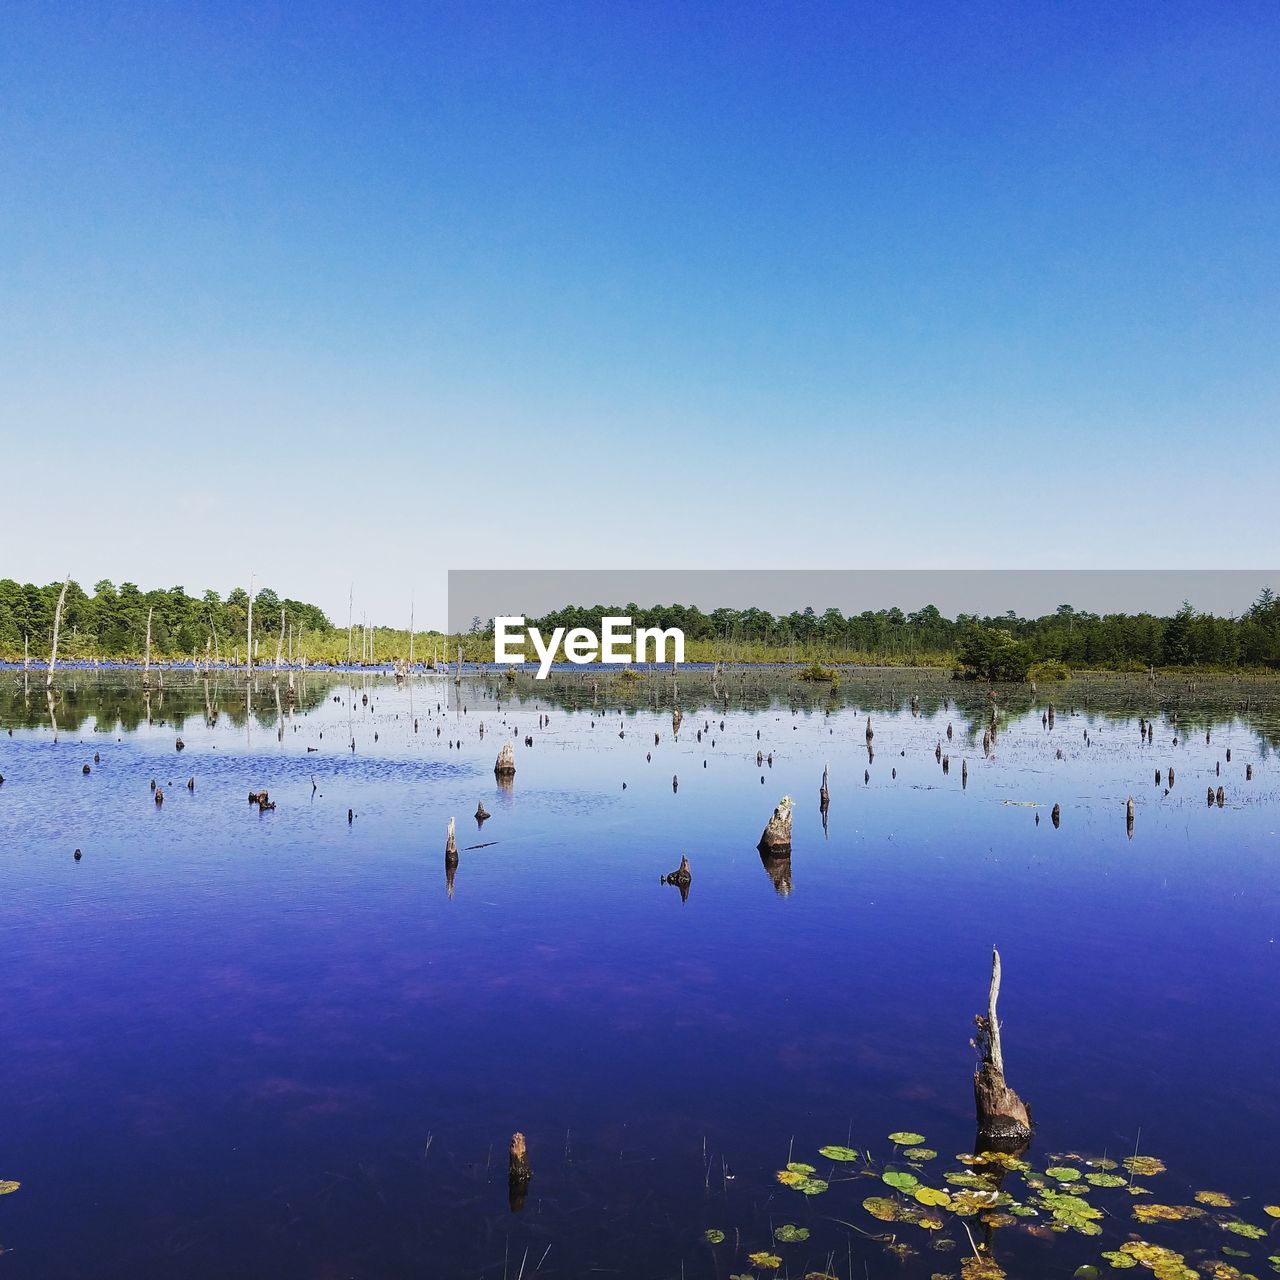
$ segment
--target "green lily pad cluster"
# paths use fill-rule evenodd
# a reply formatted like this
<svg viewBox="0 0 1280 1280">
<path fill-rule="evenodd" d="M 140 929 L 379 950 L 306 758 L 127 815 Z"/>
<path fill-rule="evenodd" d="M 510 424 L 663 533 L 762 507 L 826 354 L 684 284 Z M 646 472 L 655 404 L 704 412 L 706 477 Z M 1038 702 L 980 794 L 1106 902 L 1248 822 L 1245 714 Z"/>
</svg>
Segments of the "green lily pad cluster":
<svg viewBox="0 0 1280 1280">
<path fill-rule="evenodd" d="M 1115 1246 L 1082 1258 L 1074 1273 L 1080 1280 L 1097 1280 L 1111 1271 L 1136 1268 L 1164 1280 L 1261 1280 L 1261 1272 L 1280 1274 L 1280 1252 L 1252 1251 L 1244 1245 L 1280 1236 L 1280 1205 L 1263 1204 L 1261 1223 L 1240 1208 L 1244 1202 L 1220 1190 L 1191 1192 L 1188 1204 L 1156 1201 L 1150 1181 L 1167 1172 L 1163 1160 L 1139 1152 L 1120 1160 L 1069 1152 L 1034 1164 L 1023 1156 L 994 1152 L 957 1155 L 954 1166 L 931 1174 L 925 1165 L 938 1156 L 921 1133 L 898 1131 L 887 1135 L 893 1151 L 883 1164 L 869 1152 L 843 1145 L 822 1146 L 817 1154 L 835 1167 L 846 1166 L 837 1183 L 876 1178 L 879 1188 L 859 1200 L 870 1221 L 865 1229 L 832 1213 L 831 1220 L 857 1229 L 899 1261 L 924 1251 L 956 1251 L 951 1272 L 933 1271 L 932 1280 L 954 1280 L 958 1264 L 961 1280 L 998 1280 L 1006 1274 L 998 1262 L 1000 1229 L 1026 1231 L 1047 1241 L 1055 1236 L 1118 1237 Z M 832 1182 L 819 1176 L 815 1165 L 791 1161 L 775 1175 L 782 1185 L 812 1197 L 831 1191 Z M 1194 1238 L 1194 1247 L 1183 1251 L 1144 1238 L 1152 1230 L 1167 1226 Z M 787 1223 L 773 1231 L 778 1244 L 799 1244 L 809 1239 L 810 1229 Z M 775 1253 L 748 1254 L 757 1273 L 782 1266 Z M 825 1280 L 825 1272 L 807 1272 L 805 1280 Z"/>
<path fill-rule="evenodd" d="M 828 1190 L 829 1183 L 815 1176 L 817 1171 L 814 1166 L 799 1162 L 790 1162 L 786 1167 L 776 1173 L 777 1180 L 785 1186 L 790 1187 L 807 1195 L 818 1195 Z"/>
</svg>

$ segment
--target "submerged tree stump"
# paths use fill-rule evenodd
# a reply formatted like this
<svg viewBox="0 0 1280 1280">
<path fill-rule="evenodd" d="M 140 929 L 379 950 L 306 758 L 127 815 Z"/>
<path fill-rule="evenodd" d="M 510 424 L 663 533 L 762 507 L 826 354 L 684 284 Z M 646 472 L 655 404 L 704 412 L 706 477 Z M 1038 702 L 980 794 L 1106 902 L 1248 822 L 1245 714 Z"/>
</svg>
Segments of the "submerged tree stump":
<svg viewBox="0 0 1280 1280">
<path fill-rule="evenodd" d="M 445 858 L 446 866 L 456 866 L 458 862 L 458 853 L 455 836 L 455 819 L 451 817 L 448 823 L 445 850 Z"/>
<path fill-rule="evenodd" d="M 828 766 L 824 764 L 824 769 L 820 791 L 820 811 L 825 814 L 829 806 L 828 771 Z"/>
<path fill-rule="evenodd" d="M 975 1015 L 977 1034 L 974 1042 L 981 1054 L 981 1061 L 974 1077 L 974 1088 L 979 1137 L 984 1140 L 1002 1142 L 1024 1142 L 1031 1136 L 1032 1124 L 1029 1109 L 1016 1092 L 1006 1085 L 997 1004 L 1001 978 L 1001 963 L 998 950 L 993 948 L 992 971 L 986 1015 Z"/>
<path fill-rule="evenodd" d="M 761 852 L 776 856 L 789 856 L 791 852 L 792 814 L 792 799 L 784 795 L 776 807 L 763 832 L 757 848 Z"/>
<path fill-rule="evenodd" d="M 509 739 L 502 747 L 497 758 L 494 771 L 496 776 L 500 778 L 508 778 L 513 777 L 516 771 L 514 756 L 514 745 Z"/>
<path fill-rule="evenodd" d="M 682 856 L 681 863 L 676 870 L 661 877 L 661 882 L 676 885 L 687 885 L 691 883 L 691 870 L 687 856 Z"/>
<path fill-rule="evenodd" d="M 518 1212 L 523 1207 L 532 1172 L 527 1153 L 526 1141 L 523 1133 L 517 1132 L 513 1134 L 509 1150 L 509 1173 L 508 1177 L 509 1195 L 509 1204 L 512 1212 Z"/>
</svg>

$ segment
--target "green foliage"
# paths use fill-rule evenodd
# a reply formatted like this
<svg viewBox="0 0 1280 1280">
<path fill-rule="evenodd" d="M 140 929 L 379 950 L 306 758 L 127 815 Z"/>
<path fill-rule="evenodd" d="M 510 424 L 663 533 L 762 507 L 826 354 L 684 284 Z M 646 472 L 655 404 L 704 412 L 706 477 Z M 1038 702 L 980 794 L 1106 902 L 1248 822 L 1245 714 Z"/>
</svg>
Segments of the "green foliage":
<svg viewBox="0 0 1280 1280">
<path fill-rule="evenodd" d="M 1170 618 L 1146 614 L 1092 614 L 1064 604 L 1051 614 L 1028 620 L 1011 611 L 999 616 L 960 615 L 949 620 L 932 604 L 910 613 L 894 609 L 845 614 L 832 607 L 820 613 L 812 607 L 777 616 L 759 608 L 702 610 L 677 604 L 643 608 L 634 603 L 566 607 L 530 622 L 542 629 L 583 626 L 597 630 L 604 615 L 631 616 L 637 626 L 683 629 L 686 638 L 685 661 L 801 662 L 809 665 L 807 679 L 824 681 L 832 664 L 865 665 L 952 666 L 975 631 L 1000 633 L 978 641 L 971 656 L 997 659 L 994 676 L 975 670 L 977 678 L 1054 680 L 1068 677 L 1073 669 L 1104 668 L 1131 670 L 1173 666 L 1280 668 L 1280 600 L 1268 589 L 1238 617 L 1221 618 L 1195 611 L 1188 603 Z M 1006 641 L 1026 647 L 1006 650 Z"/>
<path fill-rule="evenodd" d="M 204 656 L 207 645 L 226 660 L 237 646 L 242 654 L 247 642 L 248 594 L 240 587 L 223 599 L 213 590 L 195 598 L 179 586 L 144 592 L 131 582 L 116 585 L 106 579 L 97 582 L 90 596 L 73 580 L 68 589 L 60 633 L 60 654 L 69 659 L 143 657 L 150 617 L 152 658 Z M 42 587 L 0 579 L 0 656 L 22 657 L 26 641 L 33 659 L 47 658 L 61 582 Z M 335 631 L 326 615 L 316 605 L 282 597 L 264 587 L 254 598 L 254 634 L 260 654 L 269 651 L 272 659 L 282 624 L 298 638 L 310 636 L 313 644 Z"/>
<path fill-rule="evenodd" d="M 839 688 L 840 678 L 838 671 L 833 668 L 825 667 L 815 660 L 800 672 L 798 678 L 803 681 L 817 683 L 828 682 L 835 688 Z"/>
<path fill-rule="evenodd" d="M 1027 672 L 1027 679 L 1041 683 L 1057 682 L 1069 680 L 1071 676 L 1070 669 L 1061 661 L 1052 658 L 1034 662 Z"/>
<path fill-rule="evenodd" d="M 1026 679 L 1033 659 L 1031 648 L 1027 643 L 1017 640 L 1007 631 L 994 627 L 975 625 L 969 628 L 957 651 L 964 675 L 969 678 L 993 681 L 1021 681 Z"/>
</svg>

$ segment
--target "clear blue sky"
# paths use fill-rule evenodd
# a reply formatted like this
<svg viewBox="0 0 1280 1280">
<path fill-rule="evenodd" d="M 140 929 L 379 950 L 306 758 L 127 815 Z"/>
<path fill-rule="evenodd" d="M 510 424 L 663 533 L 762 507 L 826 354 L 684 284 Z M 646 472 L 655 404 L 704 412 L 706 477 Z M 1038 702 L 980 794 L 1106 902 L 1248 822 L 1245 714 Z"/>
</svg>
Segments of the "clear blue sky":
<svg viewBox="0 0 1280 1280">
<path fill-rule="evenodd" d="M 421 620 L 442 622 L 446 567 L 1212 567 L 1280 564 L 1275 482 L 1280 474 L 1280 7 L 1270 4 L 259 4 L 30 4 L 17 0 L 0 26 L 0 415 L 4 576 L 227 588 L 249 577 L 344 613 L 353 578 L 357 614 L 403 622 L 412 588 Z"/>
</svg>

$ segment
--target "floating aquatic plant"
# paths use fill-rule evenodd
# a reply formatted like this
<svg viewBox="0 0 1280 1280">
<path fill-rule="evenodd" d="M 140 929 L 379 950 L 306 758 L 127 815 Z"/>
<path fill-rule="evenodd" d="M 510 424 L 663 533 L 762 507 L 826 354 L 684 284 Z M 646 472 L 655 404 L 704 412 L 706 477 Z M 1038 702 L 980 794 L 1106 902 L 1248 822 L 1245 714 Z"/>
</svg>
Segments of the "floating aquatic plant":
<svg viewBox="0 0 1280 1280">
<path fill-rule="evenodd" d="M 819 1148 L 819 1154 L 830 1160 L 841 1162 L 854 1162 L 860 1160 L 861 1156 L 859 1152 L 849 1147 L 836 1145 L 830 1145 Z"/>
</svg>

